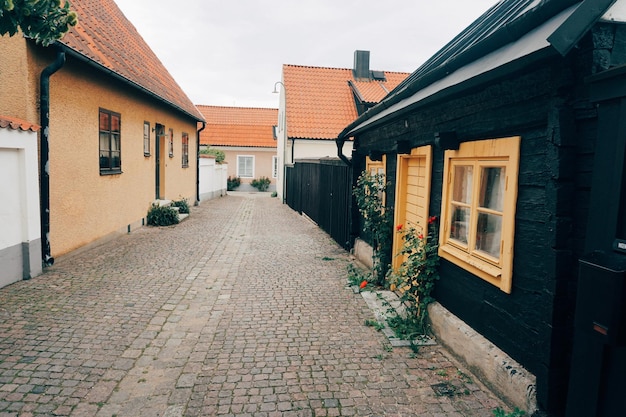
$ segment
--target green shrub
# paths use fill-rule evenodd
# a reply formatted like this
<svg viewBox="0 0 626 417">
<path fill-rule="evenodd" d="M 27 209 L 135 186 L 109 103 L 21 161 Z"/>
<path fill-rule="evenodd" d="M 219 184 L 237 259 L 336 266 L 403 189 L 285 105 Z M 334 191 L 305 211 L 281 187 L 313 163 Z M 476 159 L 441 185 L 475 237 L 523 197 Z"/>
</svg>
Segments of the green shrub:
<svg viewBox="0 0 626 417">
<path fill-rule="evenodd" d="M 178 212 L 171 207 L 163 206 L 158 205 L 160 204 L 153 203 L 147 214 L 147 224 L 153 226 L 168 226 L 179 223 Z"/>
<path fill-rule="evenodd" d="M 227 191 L 232 191 L 239 187 L 241 183 L 241 179 L 238 177 L 231 177 L 229 176 L 227 180 Z"/>
<path fill-rule="evenodd" d="M 251 183 L 253 187 L 258 189 L 258 191 L 262 192 L 267 191 L 271 182 L 272 181 L 268 178 L 263 176 L 258 179 L 253 179 Z"/>
<path fill-rule="evenodd" d="M 189 214 L 190 210 L 188 202 L 185 198 L 180 199 L 182 200 L 172 201 L 171 206 L 180 208 L 179 209 L 179 213 L 184 214 Z"/>
<path fill-rule="evenodd" d="M 225 154 L 223 151 L 213 148 L 207 148 L 205 149 L 201 149 L 199 153 L 201 154 L 210 155 L 214 156 L 216 159 L 216 163 L 221 164 L 225 159 Z"/>
</svg>

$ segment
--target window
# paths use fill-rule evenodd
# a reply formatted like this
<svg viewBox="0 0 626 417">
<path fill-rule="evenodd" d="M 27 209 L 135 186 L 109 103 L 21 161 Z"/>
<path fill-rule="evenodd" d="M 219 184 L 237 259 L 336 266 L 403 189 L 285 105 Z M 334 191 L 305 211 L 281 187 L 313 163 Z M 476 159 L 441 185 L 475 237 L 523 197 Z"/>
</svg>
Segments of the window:
<svg viewBox="0 0 626 417">
<path fill-rule="evenodd" d="M 100 109 L 99 114 L 99 158 L 100 174 L 114 174 L 121 173 L 121 152 L 120 148 L 121 140 L 120 136 L 121 132 L 121 115 L 107 110 Z"/>
<path fill-rule="evenodd" d="M 185 168 L 189 167 L 189 138 L 187 133 L 182 133 L 182 167 Z"/>
<path fill-rule="evenodd" d="M 272 156 L 272 177 L 274 178 L 278 178 L 279 165 L 278 160 L 278 156 Z"/>
<path fill-rule="evenodd" d="M 173 134 L 173 130 L 171 127 L 169 130 L 169 135 L 168 148 L 169 156 L 171 159 L 174 155 L 174 149 Z"/>
<path fill-rule="evenodd" d="M 237 155 L 237 176 L 244 178 L 253 178 L 254 174 L 254 156 L 247 156 Z"/>
<path fill-rule="evenodd" d="M 143 140 L 144 156 L 149 156 L 150 154 L 150 123 L 148 122 L 144 122 Z"/>
<path fill-rule="evenodd" d="M 444 180 L 442 199 L 442 210 L 439 253 L 442 257 L 500 288 L 503 292 L 510 293 L 512 276 L 515 208 L 516 209 L 520 137 L 506 138 L 462 143 L 458 151 L 446 151 L 444 158 Z"/>
</svg>

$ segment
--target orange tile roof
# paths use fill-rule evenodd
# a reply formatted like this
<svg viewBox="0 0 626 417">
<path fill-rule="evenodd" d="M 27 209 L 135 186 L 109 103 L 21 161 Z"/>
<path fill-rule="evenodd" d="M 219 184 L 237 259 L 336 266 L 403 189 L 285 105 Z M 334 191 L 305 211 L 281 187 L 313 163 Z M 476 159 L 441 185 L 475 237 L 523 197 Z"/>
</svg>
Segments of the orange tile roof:
<svg viewBox="0 0 626 417">
<path fill-rule="evenodd" d="M 410 74 L 395 72 L 385 72 L 386 81 L 378 80 L 367 81 L 355 80 L 352 69 L 301 66 L 285 64 L 283 68 L 283 83 L 285 87 L 286 105 L 286 117 L 287 133 L 289 138 L 323 139 L 334 140 L 343 129 L 358 117 L 353 90 L 349 83 L 353 84 L 362 100 L 367 103 L 376 103 Z"/>
<path fill-rule="evenodd" d="M 113 0 L 71 0 L 71 7 L 78 15 L 78 23 L 59 42 L 79 54 L 98 64 L 155 95 L 163 101 L 195 118 L 201 121 L 201 115 L 191 101 L 137 31 L 133 24 L 126 18 Z"/>
<path fill-rule="evenodd" d="M 219 146 L 232 146 L 276 148 L 277 144 L 273 133 L 273 126 L 277 125 L 278 115 L 278 109 L 268 108 L 252 108 L 230 107 L 198 105 L 198 108 L 206 120 L 206 127 L 200 134 L 200 143 L 204 145 Z"/>
<path fill-rule="evenodd" d="M 35 132 L 39 130 L 41 126 L 26 121 L 18 118 L 8 116 L 0 115 L 0 128 L 9 128 L 14 130 L 31 131 Z"/>
</svg>

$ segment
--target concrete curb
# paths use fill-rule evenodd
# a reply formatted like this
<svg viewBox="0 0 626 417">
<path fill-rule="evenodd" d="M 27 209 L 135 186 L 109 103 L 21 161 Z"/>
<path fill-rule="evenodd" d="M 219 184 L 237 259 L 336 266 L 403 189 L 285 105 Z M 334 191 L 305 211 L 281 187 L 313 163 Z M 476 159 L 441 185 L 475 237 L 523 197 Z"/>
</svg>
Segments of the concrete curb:
<svg viewBox="0 0 626 417">
<path fill-rule="evenodd" d="M 478 376 L 483 383 L 512 407 L 517 407 L 526 411 L 530 415 L 537 411 L 536 390 L 536 377 L 473 329 L 438 303 L 435 302 L 429 305 L 429 315 L 432 327 L 438 341 L 467 366 L 472 373 Z"/>
</svg>

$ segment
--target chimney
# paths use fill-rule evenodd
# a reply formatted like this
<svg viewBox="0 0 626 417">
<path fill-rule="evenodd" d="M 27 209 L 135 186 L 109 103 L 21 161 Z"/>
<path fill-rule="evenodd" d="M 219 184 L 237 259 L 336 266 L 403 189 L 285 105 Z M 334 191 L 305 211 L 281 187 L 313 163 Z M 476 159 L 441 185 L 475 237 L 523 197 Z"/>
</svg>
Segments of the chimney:
<svg viewBox="0 0 626 417">
<path fill-rule="evenodd" d="M 369 65 L 370 51 L 364 51 L 356 50 L 354 54 L 354 63 L 353 74 L 355 79 L 358 80 L 362 79 L 369 80 L 370 78 L 370 70 Z"/>
</svg>

